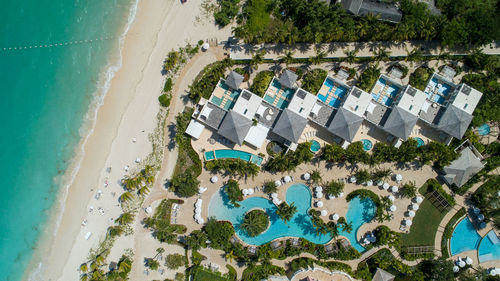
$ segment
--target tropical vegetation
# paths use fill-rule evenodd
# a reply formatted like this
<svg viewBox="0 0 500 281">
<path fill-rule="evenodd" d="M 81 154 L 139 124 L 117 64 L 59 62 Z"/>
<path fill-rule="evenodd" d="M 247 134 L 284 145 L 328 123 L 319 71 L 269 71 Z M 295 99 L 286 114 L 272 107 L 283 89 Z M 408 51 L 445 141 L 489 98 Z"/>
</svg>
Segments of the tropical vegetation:
<svg viewBox="0 0 500 281">
<path fill-rule="evenodd" d="M 265 211 L 258 209 L 250 211 L 246 214 L 240 226 L 240 228 L 244 230 L 250 237 L 254 237 L 260 234 L 265 231 L 268 227 L 270 222 L 269 217 Z"/>
<path fill-rule="evenodd" d="M 224 187 L 224 191 L 228 197 L 232 205 L 236 207 L 239 207 L 238 201 L 242 201 L 243 197 L 243 193 L 239 187 L 239 182 L 233 179 L 229 179 L 227 183 Z"/>
<path fill-rule="evenodd" d="M 291 219 L 297 211 L 297 207 L 295 206 L 293 202 L 290 205 L 285 202 L 283 202 L 277 206 L 277 209 L 276 214 L 283 220 L 285 224 L 291 220 Z"/>
</svg>

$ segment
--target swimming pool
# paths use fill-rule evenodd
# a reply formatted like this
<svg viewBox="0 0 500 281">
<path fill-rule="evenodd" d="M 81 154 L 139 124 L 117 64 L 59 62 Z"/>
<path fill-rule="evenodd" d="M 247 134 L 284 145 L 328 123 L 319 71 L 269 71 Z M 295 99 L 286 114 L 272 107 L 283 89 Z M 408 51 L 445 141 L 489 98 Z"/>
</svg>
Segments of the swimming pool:
<svg viewBox="0 0 500 281">
<path fill-rule="evenodd" d="M 373 146 L 373 144 L 370 140 L 366 139 L 362 139 L 361 142 L 362 140 L 363 148 L 366 152 L 367 151 L 371 150 Z"/>
<path fill-rule="evenodd" d="M 478 252 L 479 261 L 480 263 L 493 260 L 500 260 L 500 241 L 496 234 L 494 230 L 491 230 L 482 240 L 480 243 L 479 247 Z"/>
<path fill-rule="evenodd" d="M 220 81 L 217 85 L 216 90 L 215 88 L 214 92 L 219 92 L 217 95 L 213 94 L 211 98 L 211 102 L 225 109 L 226 110 L 232 109 L 236 101 L 239 96 L 240 92 L 239 90 L 234 90 L 229 88 L 229 86 L 222 81 Z M 220 97 L 216 96 L 220 94 Z"/>
<path fill-rule="evenodd" d="M 490 126 L 489 125 L 485 123 L 486 124 L 484 124 L 477 128 L 477 130 L 480 136 L 484 136 L 489 134 L 491 130 Z"/>
<path fill-rule="evenodd" d="M 425 143 L 422 138 L 418 137 L 413 138 L 417 141 L 417 147 L 421 147 L 421 146 L 425 145 Z"/>
<path fill-rule="evenodd" d="M 323 84 L 325 86 L 321 88 L 317 95 L 318 99 L 332 107 L 338 108 L 340 105 L 348 90 L 347 88 L 341 85 L 340 85 L 328 77 Z M 334 87 L 336 89 L 333 91 Z"/>
<path fill-rule="evenodd" d="M 476 250 L 478 246 L 481 239 L 481 236 L 478 234 L 473 225 L 467 217 L 466 217 L 460 221 L 455 228 L 452 235 L 450 242 L 450 251 L 452 255 L 459 254 L 463 252 L 472 250 Z"/>
<path fill-rule="evenodd" d="M 372 97 L 375 101 L 380 102 L 385 105 L 387 106 L 391 106 L 393 102 L 400 90 L 400 87 L 381 77 L 377 80 L 377 81 L 371 93 Z"/>
<path fill-rule="evenodd" d="M 311 143 L 312 143 L 311 145 L 311 149 L 310 147 L 311 152 L 315 152 L 314 153 L 319 151 L 321 147 L 321 145 L 316 140 L 312 140 Z"/>
<path fill-rule="evenodd" d="M 297 212 L 286 225 L 276 214 L 277 207 L 268 199 L 261 197 L 253 197 L 240 202 L 240 207 L 237 208 L 232 205 L 222 189 L 214 194 L 210 200 L 208 212 L 208 217 L 214 217 L 219 220 L 226 220 L 231 222 L 235 226 L 236 234 L 246 243 L 254 245 L 262 245 L 271 241 L 277 238 L 286 237 L 299 237 L 304 238 L 314 243 L 321 244 L 328 243 L 331 239 L 330 235 L 317 235 L 307 212 L 310 208 L 312 195 L 308 187 L 303 184 L 294 184 L 288 188 L 286 195 L 286 200 L 289 204 L 294 203 L 297 208 Z M 376 207 L 374 203 L 369 199 L 360 200 L 357 196 L 350 201 L 346 216 L 346 220 L 352 223 L 353 230 L 350 234 L 340 231 L 340 235 L 345 236 L 356 250 L 361 252 L 365 249 L 356 241 L 356 235 L 358 230 L 361 225 L 372 220 L 375 214 Z M 264 209 L 270 218 L 270 226 L 266 231 L 259 235 L 254 237 L 249 237 L 239 227 L 246 213 L 251 210 L 257 208 Z"/>
<path fill-rule="evenodd" d="M 259 156 L 243 151 L 235 150 L 216 150 L 214 151 L 209 151 L 204 153 L 205 159 L 207 161 L 218 159 L 236 158 L 249 162 L 253 163 L 260 166 L 263 160 L 263 158 Z"/>
<path fill-rule="evenodd" d="M 430 81 L 429 82 L 425 90 L 425 92 L 429 99 L 430 99 L 435 102 L 440 104 L 444 104 L 446 98 L 452 90 L 454 88 L 446 82 L 440 79 L 439 79 L 434 75 Z"/>
<path fill-rule="evenodd" d="M 278 80 L 273 80 L 269 88 L 266 92 L 266 94 L 263 99 L 270 104 L 274 105 L 278 108 L 283 109 L 287 107 L 295 91 L 295 90 L 290 88 L 286 88 L 282 89 L 282 85 L 280 84 Z M 267 93 L 267 91 L 273 91 L 277 94 L 272 94 Z"/>
</svg>

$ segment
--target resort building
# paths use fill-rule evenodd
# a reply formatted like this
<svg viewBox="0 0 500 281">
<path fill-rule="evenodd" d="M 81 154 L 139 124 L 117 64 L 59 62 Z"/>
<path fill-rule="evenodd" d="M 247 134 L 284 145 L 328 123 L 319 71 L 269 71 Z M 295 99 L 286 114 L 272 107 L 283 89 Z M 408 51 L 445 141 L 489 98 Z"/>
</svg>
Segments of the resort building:
<svg viewBox="0 0 500 281">
<path fill-rule="evenodd" d="M 284 109 L 277 121 L 272 131 L 275 134 L 283 139 L 286 146 L 293 150 L 295 149 L 302 134 L 308 122 L 308 117 L 316 104 L 317 97 L 300 88 L 299 88 L 293 96 L 289 103 L 288 108 Z"/>
<path fill-rule="evenodd" d="M 460 187 L 463 185 L 479 171 L 484 168 L 484 164 L 481 161 L 483 158 L 481 154 L 475 149 L 475 147 L 467 142 L 466 142 L 456 149 L 460 151 L 460 157 L 452 162 L 449 166 L 447 166 L 443 169 L 444 175 L 443 177 L 447 184 L 451 186 L 454 185 Z"/>
<path fill-rule="evenodd" d="M 395 278 L 395 276 L 384 270 L 379 268 L 377 268 L 377 270 L 374 275 L 372 279 L 372 281 L 393 281 Z"/>
<path fill-rule="evenodd" d="M 387 21 L 395 23 L 399 23 L 402 18 L 402 12 L 393 4 L 382 1 L 370 0 L 339 0 L 339 3 L 347 10 L 354 15 L 359 16 L 365 16 L 371 14 L 379 16 L 381 20 Z"/>
</svg>

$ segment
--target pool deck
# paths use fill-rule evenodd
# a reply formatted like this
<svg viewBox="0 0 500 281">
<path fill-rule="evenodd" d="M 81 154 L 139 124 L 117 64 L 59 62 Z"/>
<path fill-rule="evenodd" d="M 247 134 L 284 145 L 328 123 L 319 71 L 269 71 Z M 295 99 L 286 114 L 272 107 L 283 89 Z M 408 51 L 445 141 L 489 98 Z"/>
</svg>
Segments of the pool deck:
<svg viewBox="0 0 500 281">
<path fill-rule="evenodd" d="M 272 105 L 281 109 L 282 109 L 286 108 L 295 92 L 295 90 L 290 94 L 285 93 L 287 88 L 283 87 L 285 86 L 279 85 L 281 86 L 278 90 L 278 88 L 274 86 L 274 82 L 279 83 L 277 79 L 273 78 L 266 91 L 264 96 L 264 100 Z M 281 103 L 280 102 L 280 101 L 285 101 Z"/>
</svg>

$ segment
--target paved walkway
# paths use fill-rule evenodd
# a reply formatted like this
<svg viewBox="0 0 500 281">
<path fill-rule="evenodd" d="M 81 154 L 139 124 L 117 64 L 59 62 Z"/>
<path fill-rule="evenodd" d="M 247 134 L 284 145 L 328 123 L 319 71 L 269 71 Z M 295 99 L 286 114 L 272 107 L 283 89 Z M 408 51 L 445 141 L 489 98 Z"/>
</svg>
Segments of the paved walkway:
<svg viewBox="0 0 500 281">
<path fill-rule="evenodd" d="M 345 51 L 359 50 L 356 54 L 357 57 L 368 57 L 375 56 L 374 52 L 380 48 L 384 48 L 390 52 L 388 56 L 407 56 L 409 51 L 416 49 L 420 49 L 423 55 L 438 55 L 443 52 L 438 41 L 419 41 L 389 42 L 381 41 L 379 42 L 342 42 L 323 44 L 297 44 L 293 45 L 271 44 L 249 45 L 245 44 L 231 45 L 228 49 L 231 59 L 251 59 L 256 51 L 265 50 L 267 54 L 263 55 L 265 59 L 278 59 L 288 51 L 294 51 L 293 58 L 308 58 L 316 56 L 318 48 L 326 53 L 326 58 L 336 58 L 347 57 Z M 500 42 L 482 46 L 484 54 L 500 54 Z M 469 53 L 471 49 L 455 49 L 448 52 L 453 55 L 465 55 Z"/>
</svg>

